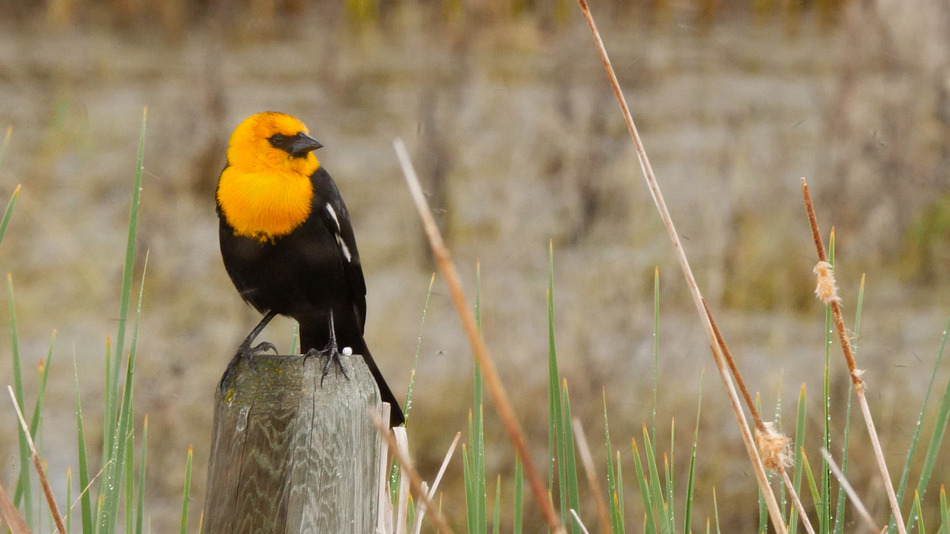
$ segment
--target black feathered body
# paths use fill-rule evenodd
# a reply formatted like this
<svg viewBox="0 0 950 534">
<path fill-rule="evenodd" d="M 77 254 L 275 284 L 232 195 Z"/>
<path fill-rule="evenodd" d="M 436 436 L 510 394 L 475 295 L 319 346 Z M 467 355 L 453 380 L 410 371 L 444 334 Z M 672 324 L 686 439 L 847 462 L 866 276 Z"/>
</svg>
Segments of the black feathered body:
<svg viewBox="0 0 950 534">
<path fill-rule="evenodd" d="M 363 339 L 366 308 L 366 288 L 354 234 L 347 210 L 337 187 L 323 167 L 319 167 L 310 177 L 314 190 L 309 218 L 288 234 L 264 240 L 237 235 L 218 205 L 221 250 L 226 270 L 243 299 L 263 314 L 272 311 L 296 319 L 300 326 L 301 352 L 306 353 L 309 349 L 323 350 L 329 342 L 331 310 L 333 315 L 336 337 L 340 349 L 351 347 L 354 353 L 363 356 L 379 387 L 382 399 L 393 406 L 393 424 L 402 423 L 402 415 L 396 400 L 375 363 Z"/>
</svg>

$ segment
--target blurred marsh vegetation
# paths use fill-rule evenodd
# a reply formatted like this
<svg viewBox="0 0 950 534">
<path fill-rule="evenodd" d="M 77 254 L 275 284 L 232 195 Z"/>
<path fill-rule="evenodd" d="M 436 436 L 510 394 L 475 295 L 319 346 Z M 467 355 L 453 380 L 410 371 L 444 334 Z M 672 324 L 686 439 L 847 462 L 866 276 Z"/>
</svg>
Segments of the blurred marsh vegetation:
<svg viewBox="0 0 950 534">
<path fill-rule="evenodd" d="M 244 117 L 260 110 L 281 110 L 300 117 L 325 147 L 316 153 L 344 193 L 355 225 L 369 291 L 368 342 L 395 391 L 406 390 L 432 265 L 390 144 L 397 135 L 407 141 L 471 290 L 476 259 L 481 261 L 484 331 L 540 456 L 545 447 L 547 241 L 554 240 L 556 324 L 561 370 L 590 437 L 599 434 L 604 390 L 615 436 L 632 436 L 651 418 L 653 271 L 659 265 L 661 284 L 658 420 L 693 421 L 701 370 L 710 355 L 590 36 L 573 2 L 434 1 L 418 2 L 51 0 L 40 3 L 0 0 L 0 127 L 14 127 L 0 173 L 0 200 L 22 182 L 23 190 L 0 256 L 0 268 L 13 274 L 22 354 L 35 365 L 45 355 L 51 331 L 58 330 L 43 442 L 51 473 L 61 489 L 74 458 L 72 358 L 75 354 L 83 398 L 96 407 L 106 337 L 115 331 L 127 215 L 141 109 L 149 110 L 139 248 L 150 252 L 137 367 L 137 416 L 148 413 L 155 442 L 149 445 L 150 509 L 156 533 L 175 527 L 187 445 L 196 445 L 194 502 L 203 503 L 213 389 L 235 347 L 258 318 L 240 301 L 220 263 L 213 192 L 231 130 Z M 883 440 L 898 473 L 950 306 L 950 5 L 941 0 L 815 1 L 770 0 L 595 1 L 591 5 L 698 278 L 752 390 L 761 391 L 765 412 L 793 406 L 801 383 L 808 387 L 816 439 L 823 358 L 823 311 L 811 294 L 815 257 L 799 191 L 799 177 L 808 177 L 824 231 L 837 227 L 838 278 L 851 322 L 860 275 L 867 273 L 867 294 L 858 352 Z M 410 428 L 414 456 L 430 479 L 455 432 L 464 428 L 470 403 L 471 358 L 447 294 L 437 280 L 422 339 Z M 721 521 L 735 532 L 750 532 L 757 519 L 755 485 L 718 382 L 708 381 L 700 433 L 696 518 L 712 515 L 712 487 L 717 489 Z M 885 504 L 872 470 L 855 453 L 851 478 L 880 518 Z M 510 473 L 512 456 L 499 428 L 489 425 L 489 472 Z M 0 458 L 10 458 L 16 446 L 12 409 L 0 409 Z M 832 357 L 833 405 L 840 410 L 849 382 L 837 352 Z M 460 467 L 448 475 L 448 516 L 461 523 Z M 291 324 L 271 326 L 265 337 L 289 348 Z M 1 335 L 0 377 L 9 375 L 9 342 Z M 857 430 L 853 450 L 868 450 L 866 438 Z M 6 460 L 0 478 L 11 481 L 13 464 Z"/>
</svg>

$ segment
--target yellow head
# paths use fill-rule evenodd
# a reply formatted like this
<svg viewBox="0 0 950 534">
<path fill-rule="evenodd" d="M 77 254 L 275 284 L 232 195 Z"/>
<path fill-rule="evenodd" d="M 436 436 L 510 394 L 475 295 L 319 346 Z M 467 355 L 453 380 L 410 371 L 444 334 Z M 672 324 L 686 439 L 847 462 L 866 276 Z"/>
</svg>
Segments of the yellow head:
<svg viewBox="0 0 950 534">
<path fill-rule="evenodd" d="M 296 118 L 278 112 L 264 112 L 250 116 L 237 127 L 231 137 L 227 154 L 228 166 L 220 176 L 216 196 L 221 211 L 237 235 L 253 238 L 263 243 L 290 233 L 310 216 L 313 193 L 311 176 L 320 166 L 312 151 L 323 146 L 309 135 L 307 127 Z"/>
<path fill-rule="evenodd" d="M 230 139 L 227 158 L 230 165 L 244 172 L 297 172 L 309 176 L 319 167 L 319 163 L 312 151 L 323 146 L 310 136 L 307 127 L 299 120 L 289 115 L 277 112 L 261 112 L 248 117 L 234 131 Z"/>
</svg>

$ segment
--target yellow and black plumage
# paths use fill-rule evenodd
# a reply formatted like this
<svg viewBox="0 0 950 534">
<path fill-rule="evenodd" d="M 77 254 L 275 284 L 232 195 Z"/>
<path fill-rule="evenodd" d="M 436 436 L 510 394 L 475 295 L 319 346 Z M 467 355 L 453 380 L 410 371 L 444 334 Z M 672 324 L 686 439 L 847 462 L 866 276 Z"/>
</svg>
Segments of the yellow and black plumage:
<svg viewBox="0 0 950 534">
<path fill-rule="evenodd" d="M 314 139 L 301 121 L 284 113 L 264 112 L 250 116 L 236 128 L 230 139 L 226 166 L 220 176 L 216 192 L 217 210 L 220 222 L 220 246 L 226 270 L 243 299 L 266 316 L 238 350 L 250 354 L 274 347 L 267 342 L 252 348 L 250 344 L 263 327 L 277 314 L 293 317 L 299 324 L 302 353 L 326 348 L 331 340 L 331 324 L 339 347 L 351 347 L 354 353 L 362 355 L 377 382 L 383 401 L 392 404 L 392 426 L 400 425 L 404 420 L 399 405 L 376 365 L 363 339 L 366 308 L 366 288 L 353 230 L 346 207 L 335 183 L 312 152 L 323 145 Z"/>
</svg>

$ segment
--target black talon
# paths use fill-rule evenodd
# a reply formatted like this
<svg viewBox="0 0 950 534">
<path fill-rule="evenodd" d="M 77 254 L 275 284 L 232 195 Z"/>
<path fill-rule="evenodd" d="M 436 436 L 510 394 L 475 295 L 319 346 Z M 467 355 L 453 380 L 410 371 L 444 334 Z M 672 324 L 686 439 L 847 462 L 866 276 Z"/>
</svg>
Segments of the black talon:
<svg viewBox="0 0 950 534">
<path fill-rule="evenodd" d="M 321 358 L 327 356 L 327 361 L 323 368 L 321 378 L 321 388 L 323 385 L 324 380 L 328 374 L 332 362 L 335 362 L 346 379 L 350 380 L 345 368 L 340 357 L 341 353 L 338 349 L 335 330 L 332 309 L 330 315 L 330 333 L 329 340 L 326 346 L 322 351 L 312 348 L 304 355 L 304 359 L 316 356 Z"/>
<path fill-rule="evenodd" d="M 254 356 L 262 354 L 268 351 L 273 351 L 275 355 L 279 355 L 277 347 L 273 344 L 269 342 L 263 342 L 249 349 L 250 355 Z"/>
<path fill-rule="evenodd" d="M 272 350 L 276 355 L 280 355 L 276 346 L 269 342 L 263 342 L 252 347 L 251 344 L 267 325 L 278 313 L 270 310 L 239 346 L 234 356 L 228 366 L 219 384 L 219 388 L 223 396 L 225 396 L 230 386 L 236 372 L 237 367 L 242 360 L 247 359 L 252 372 L 256 372 L 253 363 L 253 357 Z"/>
</svg>

